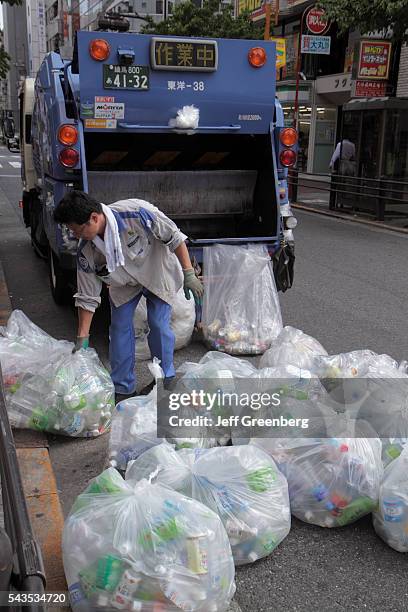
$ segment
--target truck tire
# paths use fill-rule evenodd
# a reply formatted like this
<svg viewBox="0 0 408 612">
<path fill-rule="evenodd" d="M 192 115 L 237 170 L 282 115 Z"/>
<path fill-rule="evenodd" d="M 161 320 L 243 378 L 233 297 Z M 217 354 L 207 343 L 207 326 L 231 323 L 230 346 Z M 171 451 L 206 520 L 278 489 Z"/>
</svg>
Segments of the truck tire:
<svg viewBox="0 0 408 612">
<path fill-rule="evenodd" d="M 73 299 L 73 294 L 70 282 L 70 276 L 69 272 L 63 270 L 60 266 L 58 259 L 50 247 L 49 246 L 48 262 L 49 272 L 49 276 L 51 291 L 54 301 L 59 305 L 68 305 L 72 303 Z"/>
<path fill-rule="evenodd" d="M 25 199 L 23 195 L 23 205 L 25 213 L 25 221 L 28 216 L 28 219 L 30 228 L 31 242 L 33 248 L 36 255 L 44 259 L 47 259 L 49 247 L 42 220 L 42 206 L 39 198 L 31 194 L 27 194 Z"/>
</svg>

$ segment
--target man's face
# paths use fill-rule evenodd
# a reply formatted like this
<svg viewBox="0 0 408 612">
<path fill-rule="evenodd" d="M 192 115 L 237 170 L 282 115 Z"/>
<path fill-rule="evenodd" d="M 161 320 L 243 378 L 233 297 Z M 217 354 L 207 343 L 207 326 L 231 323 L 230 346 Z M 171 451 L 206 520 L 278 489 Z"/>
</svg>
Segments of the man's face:
<svg viewBox="0 0 408 612">
<path fill-rule="evenodd" d="M 92 240 L 96 237 L 100 230 L 100 221 L 98 213 L 92 213 L 89 219 L 85 224 L 69 223 L 67 225 L 68 229 L 73 232 L 77 239 Z"/>
</svg>

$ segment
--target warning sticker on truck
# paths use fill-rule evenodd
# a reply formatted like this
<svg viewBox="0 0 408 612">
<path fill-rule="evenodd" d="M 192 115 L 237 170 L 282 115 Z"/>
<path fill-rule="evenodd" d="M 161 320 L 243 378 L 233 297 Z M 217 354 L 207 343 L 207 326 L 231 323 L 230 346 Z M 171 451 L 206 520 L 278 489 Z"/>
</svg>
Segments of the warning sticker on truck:
<svg viewBox="0 0 408 612">
<path fill-rule="evenodd" d="M 105 102 L 95 102 L 95 106 L 94 115 L 97 118 L 105 118 L 120 119 L 124 119 L 125 103 Z"/>
<path fill-rule="evenodd" d="M 98 119 L 85 119 L 85 128 L 108 129 L 116 129 L 117 125 L 117 123 L 116 119 L 106 119 L 100 118 Z"/>
</svg>

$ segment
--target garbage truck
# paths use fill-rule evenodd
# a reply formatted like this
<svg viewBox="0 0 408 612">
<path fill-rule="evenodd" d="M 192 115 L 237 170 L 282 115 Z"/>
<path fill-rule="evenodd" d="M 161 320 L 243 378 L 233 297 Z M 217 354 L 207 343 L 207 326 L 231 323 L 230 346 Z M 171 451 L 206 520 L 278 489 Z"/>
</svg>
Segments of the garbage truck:
<svg viewBox="0 0 408 612">
<path fill-rule="evenodd" d="M 203 248 L 216 244 L 265 244 L 273 260 L 278 289 L 285 290 L 292 285 L 294 256 L 293 231 L 297 222 L 288 203 L 287 170 L 297 162 L 297 132 L 292 128 L 285 127 L 282 108 L 276 96 L 276 49 L 273 41 L 218 39 L 147 35 L 109 31 L 78 31 L 70 62 L 53 51 L 46 56 L 33 83 L 28 83 L 19 100 L 24 113 L 33 117 L 23 121 L 22 147 L 23 171 L 34 170 L 23 196 L 23 209 L 26 225 L 30 226 L 33 245 L 37 252 L 48 258 L 52 294 L 57 303 L 63 303 L 72 297 L 77 242 L 67 229 L 53 222 L 53 210 L 66 192 L 72 189 L 82 189 L 105 204 L 128 198 L 144 199 L 152 203 L 173 219 L 187 236 L 190 254 L 197 266 L 202 264 Z M 186 123 L 185 116 L 193 116 L 194 120 Z"/>
</svg>

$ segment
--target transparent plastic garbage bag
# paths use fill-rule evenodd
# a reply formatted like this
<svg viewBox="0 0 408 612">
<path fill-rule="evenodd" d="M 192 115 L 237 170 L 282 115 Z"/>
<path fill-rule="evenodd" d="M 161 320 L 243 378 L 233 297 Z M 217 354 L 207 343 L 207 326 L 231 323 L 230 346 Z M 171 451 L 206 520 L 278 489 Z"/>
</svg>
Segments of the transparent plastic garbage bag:
<svg viewBox="0 0 408 612">
<path fill-rule="evenodd" d="M 327 351 L 323 347 L 316 339 L 300 330 L 290 326 L 285 326 L 277 338 L 274 339 L 270 347 L 260 359 L 259 368 L 274 367 L 289 365 L 296 366 L 300 368 L 313 371 L 314 358 L 318 355 L 327 355 Z"/>
<path fill-rule="evenodd" d="M 62 544 L 64 566 L 73 612 L 100 610 L 110 611 L 123 610 L 143 612 L 176 612 L 182 610 L 194 612 L 221 612 L 227 609 L 235 591 L 233 558 L 227 535 L 219 517 L 206 506 L 158 484 L 151 484 L 147 479 L 137 482 L 123 479 L 117 471 L 110 468 L 91 481 L 90 485 L 77 499 L 65 523 Z"/>
<path fill-rule="evenodd" d="M 220 516 L 229 537 L 236 566 L 250 563 L 270 554 L 289 533 L 291 523 L 288 492 L 286 479 L 278 470 L 273 460 L 262 450 L 254 446 L 221 447 L 210 449 L 187 449 L 176 451 L 171 445 L 161 445 L 151 449 L 130 464 L 126 475 L 128 479 L 141 479 L 158 469 L 156 482 L 168 486 L 205 504 Z"/>
<path fill-rule="evenodd" d="M 324 438 L 288 438 L 252 439 L 250 443 L 261 447 L 271 455 L 287 479 L 292 514 L 303 521 L 323 527 L 335 527 L 347 525 L 372 512 L 378 503 L 379 487 L 383 472 L 381 457 L 381 441 L 374 437 L 361 437 L 364 432 L 355 428 L 355 422 L 347 428 L 347 421 L 335 417 L 334 422 L 337 435 L 344 429 L 344 435 Z M 371 436 L 376 434 L 368 427 Z"/>
<path fill-rule="evenodd" d="M 385 470 L 383 479 L 380 486 L 379 501 L 378 507 L 373 514 L 373 523 L 376 533 L 391 547 L 400 552 L 408 552 L 408 448 L 405 448 L 400 455 Z"/>
<path fill-rule="evenodd" d="M 279 301 L 275 283 L 272 264 L 266 247 L 259 245 L 238 246 L 224 245 L 215 245 L 204 248 L 204 284 L 205 288 L 202 319 L 204 339 L 210 348 L 236 355 L 245 354 L 262 354 L 281 331 L 282 323 Z"/>
<path fill-rule="evenodd" d="M 194 299 L 186 300 L 183 288 L 177 294 L 174 303 L 172 304 L 171 321 L 171 327 L 175 336 L 175 350 L 178 350 L 188 345 L 191 339 L 195 323 L 195 304 Z M 136 341 L 135 347 L 136 359 L 141 360 L 151 360 L 151 355 L 148 343 L 149 326 L 147 319 L 147 309 L 145 297 L 141 297 L 134 316 L 134 325 Z"/>
<path fill-rule="evenodd" d="M 109 374 L 93 349 L 81 350 L 72 355 L 73 343 L 56 340 L 37 327 L 21 311 L 13 311 L 7 326 L 2 331 L 4 335 L 0 340 L 0 358 L 3 368 L 8 412 L 11 423 L 14 427 L 34 429 L 74 437 L 95 437 L 109 430 L 114 403 L 114 387 Z"/>
</svg>

